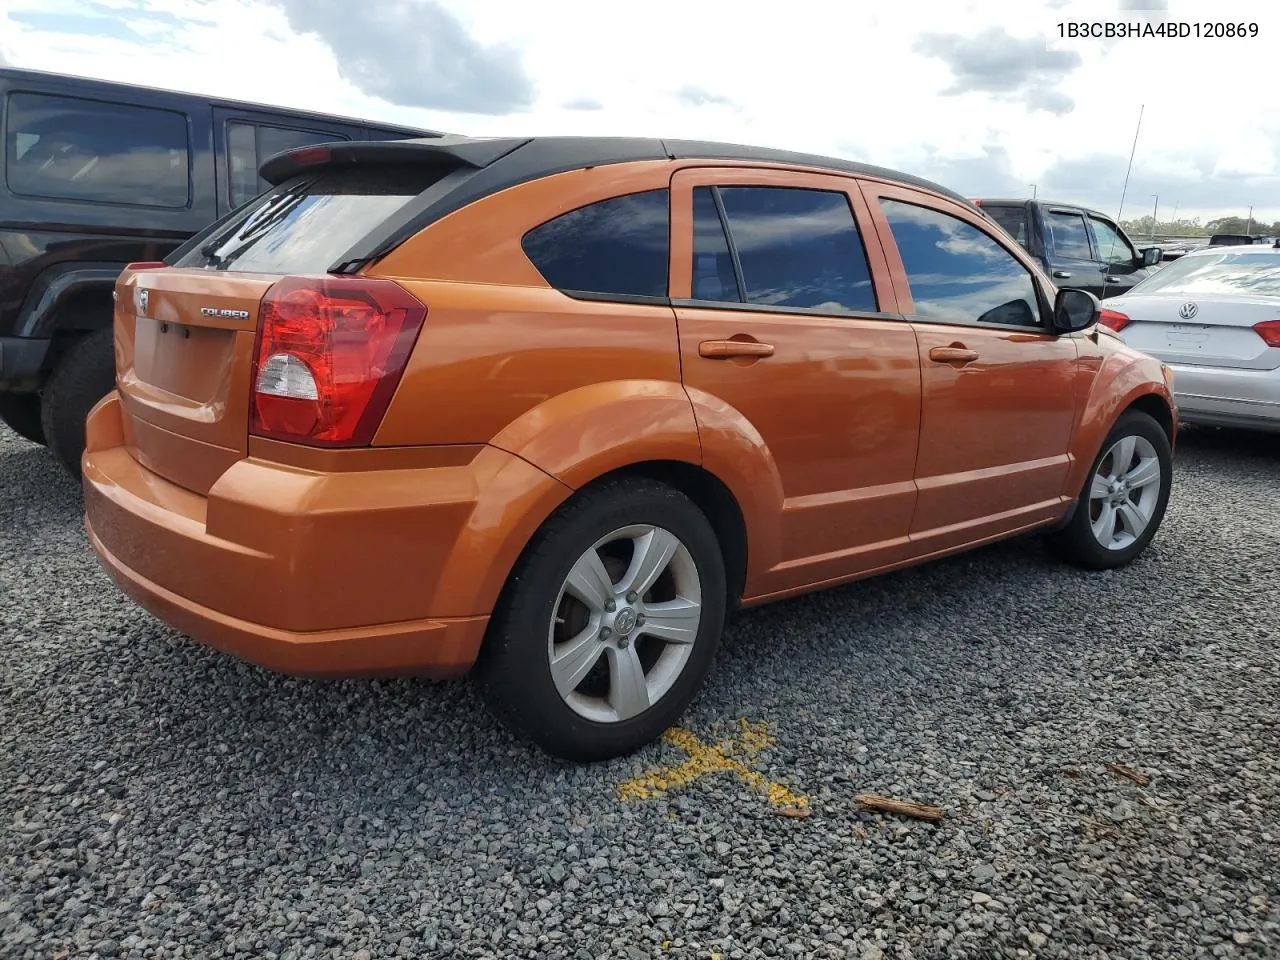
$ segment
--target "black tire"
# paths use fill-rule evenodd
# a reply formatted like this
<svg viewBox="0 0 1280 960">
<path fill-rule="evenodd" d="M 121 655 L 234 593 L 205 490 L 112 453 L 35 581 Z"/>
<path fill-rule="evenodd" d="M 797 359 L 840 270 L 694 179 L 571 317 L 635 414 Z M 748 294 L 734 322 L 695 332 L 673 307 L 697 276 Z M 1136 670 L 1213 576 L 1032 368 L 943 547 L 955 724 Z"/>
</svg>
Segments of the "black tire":
<svg viewBox="0 0 1280 960">
<path fill-rule="evenodd" d="M 1166 510 L 1172 485 L 1172 454 L 1169 439 L 1157 421 L 1147 414 L 1137 411 L 1128 411 L 1119 418 L 1103 443 L 1100 451 L 1091 465 L 1070 522 L 1062 529 L 1046 537 L 1046 544 L 1054 555 L 1070 563 L 1087 569 L 1100 570 L 1117 568 L 1128 564 L 1144 551 L 1158 530 Z M 1150 518 L 1139 536 L 1122 548 L 1112 549 L 1099 542 L 1092 529 L 1093 515 L 1090 493 L 1094 477 L 1116 443 L 1127 437 L 1142 438 L 1153 448 L 1160 468 L 1159 484 Z"/>
<path fill-rule="evenodd" d="M 0 393 L 0 420 L 20 436 L 34 444 L 45 445 L 45 437 L 41 421 L 41 401 L 38 393 Z"/>
<path fill-rule="evenodd" d="M 62 355 L 44 389 L 41 408 L 43 429 L 48 445 L 62 465 L 78 480 L 81 475 L 81 458 L 85 445 L 85 422 L 91 409 L 115 387 L 116 379 L 113 337 L 113 329 L 107 327 L 80 338 Z"/>
<path fill-rule="evenodd" d="M 619 478 L 583 490 L 557 511 L 540 529 L 522 555 L 498 603 L 473 674 L 479 692 L 505 726 L 555 756 L 571 761 L 593 761 L 623 756 L 655 740 L 679 718 L 703 684 L 718 648 L 725 618 L 726 590 L 724 561 L 716 535 L 704 514 L 681 492 L 652 480 Z M 701 615 L 688 658 L 668 690 L 634 718 L 602 722 L 580 714 L 560 694 L 553 679 L 549 653 L 553 618 L 566 612 L 561 590 L 575 564 L 603 537 L 631 525 L 650 525 L 672 533 L 688 552 L 680 559 L 687 577 L 691 559 L 701 594 Z M 623 655 L 612 648 L 627 646 L 614 638 L 594 662 L 611 663 Z M 643 637 L 643 626 L 635 627 L 634 653 L 643 665 L 642 644 L 662 643 Z M 592 670 L 574 690 L 600 681 Z"/>
</svg>

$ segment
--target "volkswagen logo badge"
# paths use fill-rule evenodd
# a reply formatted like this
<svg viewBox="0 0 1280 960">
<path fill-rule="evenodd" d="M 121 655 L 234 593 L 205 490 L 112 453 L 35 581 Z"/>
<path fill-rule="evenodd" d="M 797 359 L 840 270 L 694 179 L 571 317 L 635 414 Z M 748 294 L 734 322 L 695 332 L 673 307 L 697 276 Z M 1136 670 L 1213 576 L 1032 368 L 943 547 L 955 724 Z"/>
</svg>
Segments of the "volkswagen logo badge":
<svg viewBox="0 0 1280 960">
<path fill-rule="evenodd" d="M 1186 302 L 1179 308 L 1178 315 L 1185 320 L 1189 320 L 1195 317 L 1198 312 L 1198 305 L 1193 302 Z"/>
</svg>

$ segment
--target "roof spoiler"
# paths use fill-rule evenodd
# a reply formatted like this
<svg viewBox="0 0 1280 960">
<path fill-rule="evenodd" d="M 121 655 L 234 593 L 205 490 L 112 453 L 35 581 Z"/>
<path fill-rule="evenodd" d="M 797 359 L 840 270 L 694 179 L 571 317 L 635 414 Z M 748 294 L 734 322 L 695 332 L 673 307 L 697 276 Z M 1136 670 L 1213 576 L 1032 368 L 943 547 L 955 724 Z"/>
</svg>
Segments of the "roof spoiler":
<svg viewBox="0 0 1280 960">
<path fill-rule="evenodd" d="M 529 138 L 475 138 L 456 135 L 401 140 L 359 141 L 341 141 L 308 146 L 272 155 L 261 164 L 259 174 L 269 185 L 275 186 L 299 174 L 313 169 L 372 164 L 440 164 L 455 167 L 483 168 L 529 142 Z"/>
</svg>

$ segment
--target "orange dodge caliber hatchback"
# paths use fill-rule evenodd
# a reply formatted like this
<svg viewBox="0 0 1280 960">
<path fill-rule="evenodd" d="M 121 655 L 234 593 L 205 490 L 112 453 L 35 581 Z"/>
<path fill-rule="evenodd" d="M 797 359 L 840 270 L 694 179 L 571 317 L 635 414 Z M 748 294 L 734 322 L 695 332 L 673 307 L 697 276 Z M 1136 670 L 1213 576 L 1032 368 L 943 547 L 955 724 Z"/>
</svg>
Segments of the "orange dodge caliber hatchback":
<svg viewBox="0 0 1280 960">
<path fill-rule="evenodd" d="M 650 139 L 445 139 L 334 144 L 273 156 L 261 169 L 272 189 L 157 264 L 133 264 L 118 281 L 115 323 L 118 388 L 90 413 L 83 467 L 89 539 L 116 582 L 150 612 L 203 642 L 273 669 L 311 676 L 472 674 L 503 720 L 554 754 L 578 760 L 616 756 L 648 742 L 679 717 L 709 673 L 727 610 L 815 590 L 1036 530 L 1065 558 L 1093 569 L 1121 566 L 1147 547 L 1166 510 L 1176 418 L 1166 369 L 1100 328 L 1100 304 L 1084 291 L 1058 291 L 1018 245 L 963 197 L 921 179 L 841 160 L 729 145 Z"/>
</svg>

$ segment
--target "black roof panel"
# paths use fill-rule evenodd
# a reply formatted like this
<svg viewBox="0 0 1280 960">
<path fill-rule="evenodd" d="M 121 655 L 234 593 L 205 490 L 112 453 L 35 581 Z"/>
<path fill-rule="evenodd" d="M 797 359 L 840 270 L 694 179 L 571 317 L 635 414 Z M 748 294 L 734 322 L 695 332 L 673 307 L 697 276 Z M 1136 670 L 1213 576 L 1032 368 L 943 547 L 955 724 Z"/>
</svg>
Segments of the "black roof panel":
<svg viewBox="0 0 1280 960">
<path fill-rule="evenodd" d="M 801 165 L 841 172 L 876 177 L 936 192 L 971 207 L 971 200 L 938 183 L 895 170 L 827 156 L 738 144 L 687 140 L 625 137 L 576 137 L 570 136 L 477 138 L 449 135 L 437 138 L 388 142 L 333 144 L 334 162 L 347 158 L 355 162 L 443 162 L 480 168 L 493 167 L 492 176 L 476 177 L 476 187 L 489 186 L 488 192 L 560 172 L 622 162 L 664 159 L 706 159 Z M 263 178 L 277 184 L 299 171 L 285 153 L 267 159 L 260 170 Z"/>
</svg>

